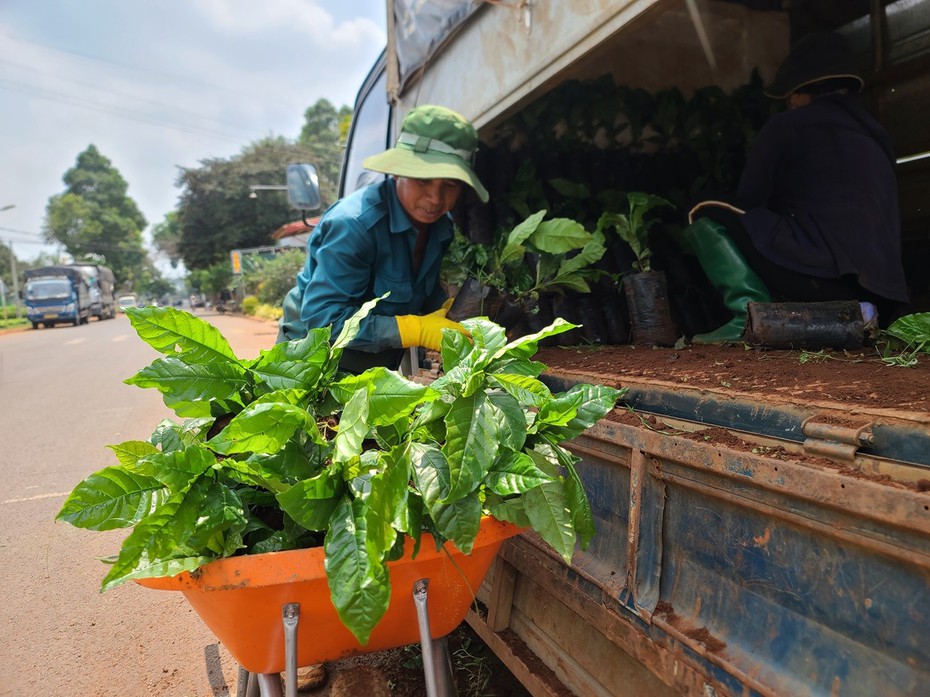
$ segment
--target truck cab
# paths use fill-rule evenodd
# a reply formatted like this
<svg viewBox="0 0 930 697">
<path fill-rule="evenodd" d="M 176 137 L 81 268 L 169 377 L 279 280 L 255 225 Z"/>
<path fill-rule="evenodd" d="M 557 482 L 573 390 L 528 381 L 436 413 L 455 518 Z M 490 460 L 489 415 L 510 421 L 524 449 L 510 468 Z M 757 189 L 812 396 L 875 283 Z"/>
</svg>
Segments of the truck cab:
<svg viewBox="0 0 930 697">
<path fill-rule="evenodd" d="M 40 325 L 48 329 L 59 323 L 67 323 L 77 326 L 88 321 L 91 313 L 91 300 L 90 289 L 84 276 L 79 270 L 64 266 L 29 269 L 24 272 L 25 278 L 23 293 L 27 315 L 33 329 L 37 329 Z"/>
</svg>

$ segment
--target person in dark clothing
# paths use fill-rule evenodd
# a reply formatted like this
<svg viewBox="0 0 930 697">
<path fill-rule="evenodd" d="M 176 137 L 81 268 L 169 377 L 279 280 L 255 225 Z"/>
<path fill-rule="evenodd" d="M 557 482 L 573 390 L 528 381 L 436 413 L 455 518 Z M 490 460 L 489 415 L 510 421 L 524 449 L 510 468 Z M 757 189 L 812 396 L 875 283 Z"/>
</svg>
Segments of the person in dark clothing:
<svg viewBox="0 0 930 697">
<path fill-rule="evenodd" d="M 745 323 L 747 302 L 855 300 L 875 304 L 883 327 L 902 314 L 909 301 L 901 259 L 901 233 L 894 157 L 889 136 L 857 100 L 864 81 L 851 70 L 851 55 L 843 36 L 833 33 L 809 34 L 796 43 L 765 94 L 786 100 L 789 109 L 772 117 L 759 132 L 738 186 L 735 202 L 703 201 L 692 209 L 686 236 L 714 287 L 722 294 L 725 306 L 735 314 L 731 321 L 711 333 L 693 336 L 693 344 L 716 344 L 739 340 Z"/>
</svg>

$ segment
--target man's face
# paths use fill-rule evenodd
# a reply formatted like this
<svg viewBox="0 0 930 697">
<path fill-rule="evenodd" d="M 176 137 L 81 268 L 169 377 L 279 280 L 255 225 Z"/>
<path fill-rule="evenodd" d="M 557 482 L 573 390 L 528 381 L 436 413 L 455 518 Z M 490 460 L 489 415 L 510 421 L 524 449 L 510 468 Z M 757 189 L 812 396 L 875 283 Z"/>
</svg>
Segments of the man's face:
<svg viewBox="0 0 930 697">
<path fill-rule="evenodd" d="M 452 179 L 419 179 L 404 177 L 396 177 L 396 186 L 398 198 L 402 206 L 408 215 L 415 224 L 428 225 L 434 222 L 447 213 L 454 207 L 461 193 L 462 183 Z"/>
</svg>

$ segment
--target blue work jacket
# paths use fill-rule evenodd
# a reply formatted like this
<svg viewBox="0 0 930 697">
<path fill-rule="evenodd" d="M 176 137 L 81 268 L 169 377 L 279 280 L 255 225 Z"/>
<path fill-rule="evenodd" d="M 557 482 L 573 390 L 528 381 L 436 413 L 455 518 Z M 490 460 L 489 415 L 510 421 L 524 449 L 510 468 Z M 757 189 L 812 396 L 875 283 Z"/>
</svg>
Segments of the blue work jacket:
<svg viewBox="0 0 930 697">
<path fill-rule="evenodd" d="M 310 329 L 331 326 L 334 339 L 344 324 L 365 302 L 389 292 L 389 296 L 379 302 L 360 326 L 357 336 L 349 345 L 350 349 L 369 353 L 390 352 L 392 358 L 371 363 L 388 365 L 402 346 L 395 316 L 408 314 L 423 315 L 439 309 L 447 296 L 439 281 L 441 261 L 453 238 L 453 220 L 447 215 L 431 225 L 419 273 L 413 272 L 413 252 L 418 234 L 397 197 L 395 180 L 388 179 L 361 189 L 338 201 L 324 214 L 308 240 L 306 263 L 285 301 L 279 340 L 301 339 Z"/>
</svg>

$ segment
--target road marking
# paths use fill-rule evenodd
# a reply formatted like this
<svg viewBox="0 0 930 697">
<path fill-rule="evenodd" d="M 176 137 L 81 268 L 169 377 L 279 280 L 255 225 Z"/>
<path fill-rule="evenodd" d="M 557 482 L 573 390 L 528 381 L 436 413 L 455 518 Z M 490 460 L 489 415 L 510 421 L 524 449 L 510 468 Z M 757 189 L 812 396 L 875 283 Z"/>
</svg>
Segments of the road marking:
<svg viewBox="0 0 930 697">
<path fill-rule="evenodd" d="M 66 342 L 65 341 L 65 345 L 74 345 L 82 343 L 86 341 L 86 338 L 82 337 L 83 338 L 78 338 L 70 340 Z"/>
<path fill-rule="evenodd" d="M 61 492 L 59 493 L 52 493 L 28 497 L 8 499 L 1 502 L 4 504 L 22 502 L 26 502 L 43 499 L 68 496 L 71 492 Z"/>
</svg>

